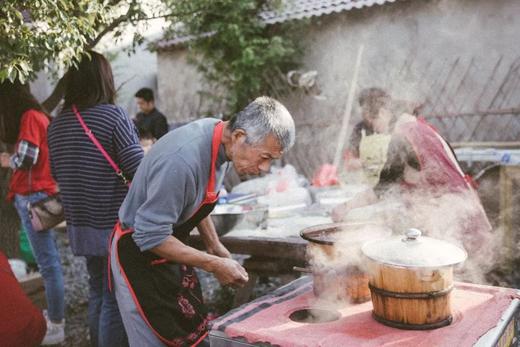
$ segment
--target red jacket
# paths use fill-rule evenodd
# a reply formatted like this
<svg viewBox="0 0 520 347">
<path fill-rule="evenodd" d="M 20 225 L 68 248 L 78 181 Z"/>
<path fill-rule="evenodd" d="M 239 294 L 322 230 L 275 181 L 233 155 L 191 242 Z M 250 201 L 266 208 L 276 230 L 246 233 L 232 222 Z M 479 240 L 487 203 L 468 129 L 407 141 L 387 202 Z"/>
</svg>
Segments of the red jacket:
<svg viewBox="0 0 520 347">
<path fill-rule="evenodd" d="M 44 192 L 52 196 L 56 191 L 56 184 L 51 175 L 49 156 L 49 151 L 47 141 L 47 131 L 50 121 L 48 117 L 43 113 L 32 109 L 25 112 L 21 118 L 20 131 L 18 138 L 18 143 L 22 140 L 28 141 L 39 148 L 39 155 L 36 163 L 31 169 L 31 185 L 29 185 L 29 170 L 15 170 L 11 178 L 8 197 L 9 200 L 13 198 L 14 194 L 27 195 L 31 192 Z"/>
<path fill-rule="evenodd" d="M 46 322 L 41 311 L 35 306 L 25 294 L 13 273 L 6 257 L 1 251 L 0 253 L 0 345 L 4 347 L 26 347 L 39 346 L 45 335 L 46 331 Z"/>
</svg>

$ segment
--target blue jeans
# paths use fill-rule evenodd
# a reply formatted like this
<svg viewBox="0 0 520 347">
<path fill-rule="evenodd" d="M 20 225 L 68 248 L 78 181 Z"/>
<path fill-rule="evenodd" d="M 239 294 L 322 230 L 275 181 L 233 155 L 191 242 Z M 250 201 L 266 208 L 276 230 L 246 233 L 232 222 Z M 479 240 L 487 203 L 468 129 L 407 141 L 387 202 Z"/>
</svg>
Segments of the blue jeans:
<svg viewBox="0 0 520 347">
<path fill-rule="evenodd" d="M 27 206 L 29 202 L 34 203 L 47 197 L 47 194 L 40 192 L 25 196 L 16 194 L 14 202 L 22 223 L 27 233 L 38 266 L 44 282 L 48 311 L 49 319 L 54 322 L 60 322 L 64 317 L 64 285 L 59 253 L 54 236 L 54 232 L 52 229 L 38 232 L 33 230 L 29 215 L 28 207 Z"/>
<path fill-rule="evenodd" d="M 108 286 L 108 280 L 107 270 L 108 268 L 107 257 L 97 256 L 86 256 L 87 262 L 87 268 L 89 275 L 89 296 L 88 319 L 90 334 L 91 345 L 94 347 L 119 347 L 128 346 L 128 342 L 126 333 L 118 307 L 114 291 L 110 292 Z"/>
</svg>

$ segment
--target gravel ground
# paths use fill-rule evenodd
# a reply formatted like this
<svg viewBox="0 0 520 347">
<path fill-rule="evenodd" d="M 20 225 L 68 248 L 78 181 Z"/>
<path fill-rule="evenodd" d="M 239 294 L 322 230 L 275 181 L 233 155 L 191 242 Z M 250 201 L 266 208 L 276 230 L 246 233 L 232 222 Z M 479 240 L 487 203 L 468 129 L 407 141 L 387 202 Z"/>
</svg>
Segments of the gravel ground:
<svg viewBox="0 0 520 347">
<path fill-rule="evenodd" d="M 86 267 L 86 262 L 84 257 L 77 257 L 73 255 L 69 246 L 66 233 L 57 233 L 57 240 L 61 255 L 64 274 L 65 292 L 65 303 L 66 307 L 65 311 L 66 323 L 66 341 L 62 346 L 86 347 L 90 346 L 89 336 L 87 322 L 88 288 L 88 273 Z"/>
<path fill-rule="evenodd" d="M 63 267 L 65 287 L 66 321 L 66 342 L 59 347 L 90 347 L 87 321 L 88 289 L 88 276 L 85 259 L 84 257 L 75 257 L 72 253 L 65 233 L 58 233 L 57 240 L 61 255 Z M 203 271 L 197 271 L 202 285 L 204 298 L 212 314 L 218 316 L 223 314 L 231 309 L 234 292 L 233 288 L 221 287 L 217 280 L 210 274 Z M 277 288 L 282 284 L 280 279 L 275 277 L 260 278 L 252 293 L 256 297 L 263 295 Z M 234 257 L 240 262 L 246 257 L 242 256 Z"/>
</svg>

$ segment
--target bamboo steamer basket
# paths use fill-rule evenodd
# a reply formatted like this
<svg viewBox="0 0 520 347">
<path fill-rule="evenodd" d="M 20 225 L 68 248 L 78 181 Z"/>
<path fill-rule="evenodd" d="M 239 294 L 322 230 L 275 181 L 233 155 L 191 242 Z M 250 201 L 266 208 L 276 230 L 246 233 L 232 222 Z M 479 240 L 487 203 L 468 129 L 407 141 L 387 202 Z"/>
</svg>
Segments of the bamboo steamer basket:
<svg viewBox="0 0 520 347">
<path fill-rule="evenodd" d="M 362 246 L 362 250 L 367 258 L 367 267 L 369 275 L 369 284 L 373 306 L 373 317 L 383 324 L 402 329 L 422 330 L 439 328 L 451 324 L 452 319 L 451 300 L 451 294 L 453 287 L 453 266 L 462 263 L 467 257 L 467 253 L 462 249 L 448 242 L 427 237 L 422 237 L 420 231 L 416 229 L 409 229 L 404 237 L 394 237 L 389 239 L 369 242 Z"/>
<path fill-rule="evenodd" d="M 361 265 L 363 257 L 360 247 L 367 241 L 391 236 L 391 230 L 375 223 L 330 223 L 311 227 L 304 229 L 300 232 L 301 237 L 308 241 L 306 253 L 311 268 L 303 271 L 311 272 L 313 276 L 313 286 L 314 294 L 321 299 L 337 301 L 347 301 L 353 303 L 362 303 L 370 300 L 369 277 Z"/>
</svg>

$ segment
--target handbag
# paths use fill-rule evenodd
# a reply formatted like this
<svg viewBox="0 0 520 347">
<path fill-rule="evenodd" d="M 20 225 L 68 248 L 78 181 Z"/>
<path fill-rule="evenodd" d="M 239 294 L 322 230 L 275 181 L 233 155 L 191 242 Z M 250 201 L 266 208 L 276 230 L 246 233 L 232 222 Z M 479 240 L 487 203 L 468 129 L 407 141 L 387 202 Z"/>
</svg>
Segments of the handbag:
<svg viewBox="0 0 520 347">
<path fill-rule="evenodd" d="M 29 203 L 28 209 L 33 231 L 44 231 L 52 228 L 59 224 L 65 220 L 64 209 L 59 194 L 56 194 L 33 203 Z"/>
<path fill-rule="evenodd" d="M 33 203 L 29 202 L 27 207 L 33 230 L 38 232 L 47 230 L 56 226 L 65 220 L 64 210 L 59 193 L 52 195 Z M 32 169 L 29 170 L 29 194 L 32 195 Z"/>
</svg>

